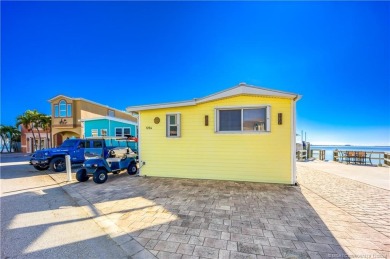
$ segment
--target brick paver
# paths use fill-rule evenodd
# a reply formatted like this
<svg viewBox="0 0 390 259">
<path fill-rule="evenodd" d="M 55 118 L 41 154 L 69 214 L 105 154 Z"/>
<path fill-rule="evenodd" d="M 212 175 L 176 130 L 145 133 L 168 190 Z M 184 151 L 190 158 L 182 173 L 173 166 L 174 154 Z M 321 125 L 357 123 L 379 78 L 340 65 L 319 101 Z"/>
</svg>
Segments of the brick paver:
<svg viewBox="0 0 390 259">
<path fill-rule="evenodd" d="M 389 192 L 323 172 L 305 168 L 300 162 L 298 168 L 298 186 L 242 182 L 142 177 L 130 177 L 126 174 L 111 176 L 105 184 L 97 185 L 91 181 L 67 185 L 68 192 L 84 199 L 79 198 L 81 203 L 86 203 L 97 217 L 103 216 L 107 218 L 124 232 L 135 238 L 130 243 L 140 250 L 136 242 L 145 249 L 136 255 L 140 258 L 149 250 L 148 257 L 167 258 L 320 258 L 355 256 L 377 258 L 385 258 L 390 253 L 389 226 Z M 54 178 L 61 178 L 58 173 Z"/>
<path fill-rule="evenodd" d="M 386 190 L 352 180 L 309 168 L 303 164 L 299 164 L 299 183 L 306 188 L 322 197 L 361 221 L 390 238 L 390 192 Z"/>
</svg>

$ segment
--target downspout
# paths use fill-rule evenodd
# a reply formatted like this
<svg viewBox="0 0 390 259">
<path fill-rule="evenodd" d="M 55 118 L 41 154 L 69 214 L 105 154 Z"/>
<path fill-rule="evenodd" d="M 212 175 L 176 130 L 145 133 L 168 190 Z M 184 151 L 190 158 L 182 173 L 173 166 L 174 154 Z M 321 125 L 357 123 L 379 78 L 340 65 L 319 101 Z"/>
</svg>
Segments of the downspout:
<svg viewBox="0 0 390 259">
<path fill-rule="evenodd" d="M 291 155 L 292 169 L 291 184 L 293 185 L 297 185 L 297 181 L 296 164 L 296 102 L 299 97 L 299 95 L 296 95 L 293 99 L 293 101 L 291 107 L 292 119 L 291 124 L 292 130 L 291 128 L 292 133 L 290 134 L 292 134 L 291 139 L 292 137 Z"/>
<path fill-rule="evenodd" d="M 138 124 L 138 137 L 137 135 L 138 141 L 138 157 L 139 165 L 138 176 L 141 176 L 141 169 L 144 164 L 144 161 L 142 161 L 141 154 L 141 111 L 138 111 L 137 126 Z"/>
<path fill-rule="evenodd" d="M 108 130 L 108 136 L 111 137 L 112 137 L 111 134 L 111 118 L 108 119 L 109 124 L 108 127 L 109 125 Z"/>
</svg>

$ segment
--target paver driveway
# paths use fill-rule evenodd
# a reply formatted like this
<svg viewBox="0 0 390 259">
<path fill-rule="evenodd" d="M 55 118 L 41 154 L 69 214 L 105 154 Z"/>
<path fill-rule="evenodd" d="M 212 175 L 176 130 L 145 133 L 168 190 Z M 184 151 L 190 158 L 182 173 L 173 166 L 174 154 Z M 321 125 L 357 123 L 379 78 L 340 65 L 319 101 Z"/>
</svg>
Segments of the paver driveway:
<svg viewBox="0 0 390 259">
<path fill-rule="evenodd" d="M 386 258 L 390 251 L 389 226 L 389 193 L 373 187 L 319 171 L 307 170 L 304 166 L 298 164 L 300 186 L 295 187 L 283 185 L 225 181 L 132 177 L 125 174 L 110 177 L 104 185 L 96 185 L 91 181 L 68 185 L 68 192 L 80 195 L 92 205 L 95 215 L 104 215 L 117 225 L 122 231 L 128 233 L 144 248 L 159 258 L 322 258 L 341 258 L 349 256 L 377 258 Z M 141 251 L 135 258 L 144 257 Z M 373 224 L 378 218 L 382 221 Z M 136 246 L 136 252 L 142 250 Z"/>
</svg>

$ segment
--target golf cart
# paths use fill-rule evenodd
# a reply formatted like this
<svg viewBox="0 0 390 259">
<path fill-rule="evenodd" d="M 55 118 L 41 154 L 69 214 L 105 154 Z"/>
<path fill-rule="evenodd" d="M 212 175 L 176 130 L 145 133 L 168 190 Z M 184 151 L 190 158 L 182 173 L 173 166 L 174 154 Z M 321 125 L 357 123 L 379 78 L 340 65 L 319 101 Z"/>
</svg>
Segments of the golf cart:
<svg viewBox="0 0 390 259">
<path fill-rule="evenodd" d="M 129 175 L 135 175 L 137 172 L 137 154 L 131 150 L 131 149 L 127 143 L 136 141 L 136 138 L 127 138 L 117 142 L 119 143 L 126 143 L 126 146 L 117 146 L 108 148 L 108 154 L 106 159 L 104 155 L 104 147 L 106 147 L 105 139 L 95 139 L 92 141 L 87 142 L 84 152 L 85 161 L 82 168 L 77 171 L 76 178 L 80 183 L 88 180 L 92 176 L 94 182 L 100 184 L 106 181 L 109 173 L 117 174 L 123 170 L 127 170 Z"/>
</svg>

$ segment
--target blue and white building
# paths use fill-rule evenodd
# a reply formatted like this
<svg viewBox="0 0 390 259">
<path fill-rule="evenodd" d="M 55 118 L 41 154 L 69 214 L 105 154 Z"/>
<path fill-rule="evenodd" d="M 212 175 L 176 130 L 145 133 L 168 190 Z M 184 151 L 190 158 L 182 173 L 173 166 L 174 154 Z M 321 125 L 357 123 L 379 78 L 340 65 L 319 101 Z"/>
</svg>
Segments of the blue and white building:
<svg viewBox="0 0 390 259">
<path fill-rule="evenodd" d="M 131 135 L 138 138 L 138 127 L 137 122 L 122 119 L 108 116 L 101 117 L 91 118 L 80 120 L 84 125 L 83 130 L 84 130 L 83 134 L 86 138 L 95 137 L 107 137 L 108 141 L 112 141 L 111 145 L 117 145 L 116 141 L 111 139 L 117 137 L 117 138 L 124 137 Z M 136 148 L 135 143 L 131 143 L 130 147 L 133 149 Z"/>
</svg>

